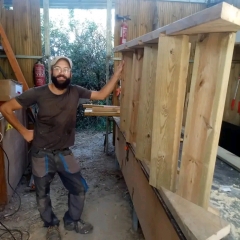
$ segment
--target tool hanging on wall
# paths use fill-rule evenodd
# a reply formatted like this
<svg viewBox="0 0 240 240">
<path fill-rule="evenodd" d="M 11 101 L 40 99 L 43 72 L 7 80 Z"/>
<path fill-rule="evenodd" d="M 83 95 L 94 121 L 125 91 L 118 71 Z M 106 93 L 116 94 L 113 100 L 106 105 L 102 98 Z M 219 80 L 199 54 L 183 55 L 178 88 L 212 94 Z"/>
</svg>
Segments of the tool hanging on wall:
<svg viewBox="0 0 240 240">
<path fill-rule="evenodd" d="M 233 110 L 235 105 L 236 98 L 238 90 L 240 80 L 240 76 L 239 75 L 237 82 L 236 90 L 235 91 L 234 98 L 232 99 L 231 106 L 231 110 Z M 238 113 L 240 113 L 240 100 L 238 103 Z"/>
</svg>

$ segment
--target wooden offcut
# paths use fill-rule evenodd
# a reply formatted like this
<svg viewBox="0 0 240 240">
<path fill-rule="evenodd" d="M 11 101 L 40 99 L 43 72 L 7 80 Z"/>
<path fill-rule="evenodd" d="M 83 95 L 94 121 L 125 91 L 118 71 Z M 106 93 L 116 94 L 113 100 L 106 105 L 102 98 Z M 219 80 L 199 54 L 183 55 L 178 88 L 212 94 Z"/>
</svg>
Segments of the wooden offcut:
<svg viewBox="0 0 240 240">
<path fill-rule="evenodd" d="M 151 149 L 152 130 L 153 114 L 153 107 L 154 101 L 153 103 L 154 97 L 156 76 L 157 62 L 158 46 L 153 44 L 149 46 L 145 46 L 144 51 L 144 57 L 143 62 L 141 83 L 139 91 L 140 98 L 139 99 L 139 106 L 137 120 L 137 125 L 136 148 L 136 156 L 139 160 L 143 161 L 148 165 L 150 165 Z"/>
<path fill-rule="evenodd" d="M 154 98 L 153 113 L 152 135 L 151 152 L 150 177 L 150 184 L 157 188 L 164 187 L 174 192 L 176 187 L 177 168 L 181 131 L 183 110 L 185 94 L 187 75 L 189 56 L 189 40 L 188 36 L 160 36 L 159 41 L 156 80 L 153 97 Z"/>
<path fill-rule="evenodd" d="M 207 209 L 209 204 L 209 200 L 211 187 L 217 152 L 218 143 L 222 120 L 227 89 L 235 37 L 235 33 L 209 33 L 211 34 L 201 35 L 197 44 L 194 65 L 188 108 L 185 131 L 179 180 L 178 194 L 186 199 Z"/>
</svg>

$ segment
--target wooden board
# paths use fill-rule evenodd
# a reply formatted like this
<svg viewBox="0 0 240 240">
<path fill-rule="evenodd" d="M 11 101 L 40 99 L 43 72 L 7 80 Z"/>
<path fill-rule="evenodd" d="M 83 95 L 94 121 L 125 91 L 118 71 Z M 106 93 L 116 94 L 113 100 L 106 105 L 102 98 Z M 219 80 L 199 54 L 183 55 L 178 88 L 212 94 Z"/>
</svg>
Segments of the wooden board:
<svg viewBox="0 0 240 240">
<path fill-rule="evenodd" d="M 159 41 L 156 81 L 153 95 L 154 99 L 152 133 L 151 154 L 150 177 L 150 184 L 158 189 L 162 186 L 174 192 L 176 187 L 177 168 L 181 131 L 183 111 L 187 77 L 189 57 L 190 50 L 189 45 L 189 40 L 188 36 L 160 36 Z"/>
<path fill-rule="evenodd" d="M 229 165 L 238 171 L 240 171 L 240 157 L 239 157 L 223 148 L 219 146 L 218 145 L 217 157 L 221 160 Z"/>
<path fill-rule="evenodd" d="M 143 51 L 144 50 L 140 49 L 135 51 L 133 58 L 133 64 L 132 68 L 131 81 L 129 85 L 130 91 L 130 97 L 128 105 L 129 105 L 128 112 L 128 118 L 126 124 L 126 138 L 127 142 L 132 143 L 136 142 L 137 126 L 136 128 L 137 122 L 137 117 L 139 105 L 139 91 L 141 84 L 141 80 L 143 61 Z"/>
<path fill-rule="evenodd" d="M 157 62 L 158 46 L 154 44 L 150 46 L 145 46 L 144 51 L 144 56 L 143 63 L 141 84 L 139 92 L 140 97 L 139 100 L 139 105 L 137 121 L 137 125 L 136 148 L 136 155 L 137 159 L 143 161 L 148 165 L 150 165 L 151 149 L 152 130 L 153 112 L 153 103 L 154 98 L 153 97 L 155 86 L 156 76 Z"/>
<path fill-rule="evenodd" d="M 160 188 L 160 193 L 164 200 L 164 201 L 187 239 L 196 240 L 219 240 L 227 236 L 230 232 L 230 224 L 223 220 L 218 216 L 186 200 L 166 189 Z"/>
<path fill-rule="evenodd" d="M 218 143 L 227 89 L 229 77 L 235 38 L 235 33 L 212 33 L 200 37 L 197 44 L 194 62 L 194 67 L 189 100 L 185 130 L 179 179 L 179 185 L 178 194 L 186 199 L 207 209 L 209 204 L 209 200 L 217 152 Z"/>
<path fill-rule="evenodd" d="M 133 59 L 133 52 L 128 52 L 123 54 L 123 58 L 125 62 L 125 64 L 122 76 L 123 76 L 122 80 L 121 81 L 121 95 L 120 114 L 121 123 L 120 126 L 122 131 L 125 132 L 127 128 L 127 123 L 129 116 L 129 104 L 131 96 L 131 90 L 129 86 L 130 86 L 132 80 L 131 78 Z"/>
<path fill-rule="evenodd" d="M 120 116 L 120 113 L 115 111 L 111 112 L 108 111 L 104 112 L 98 111 L 100 112 L 93 112 L 92 109 L 85 109 L 84 114 L 86 116 Z"/>
<path fill-rule="evenodd" d="M 150 240 L 155 240 L 166 239 L 176 240 L 180 239 L 166 213 L 158 198 L 153 189 L 148 183 L 148 179 L 144 174 L 139 163 L 134 156 L 133 152 L 130 150 L 128 154 L 128 158 L 126 158 L 126 151 L 121 149 L 125 148 L 126 141 L 123 142 L 121 138 L 122 143 L 121 145 L 117 145 L 120 149 L 117 158 L 121 167 L 122 172 L 129 191 L 130 196 L 133 202 L 134 208 L 137 214 L 145 239 Z M 116 127 L 116 136 L 122 135 L 117 125 Z M 116 142 L 120 142 L 116 138 Z"/>
<path fill-rule="evenodd" d="M 199 33 L 230 32 L 235 32 L 240 30 L 240 10 L 237 8 L 227 3 L 223 2 L 216 5 L 210 8 L 205 9 L 185 18 L 151 32 L 141 36 L 133 40 L 129 41 L 125 44 L 123 44 L 114 48 L 114 52 L 129 50 L 129 48 L 143 47 L 144 44 L 151 43 L 157 43 L 160 34 L 165 33 L 168 35 L 176 35 L 183 34 L 194 35 Z"/>
</svg>

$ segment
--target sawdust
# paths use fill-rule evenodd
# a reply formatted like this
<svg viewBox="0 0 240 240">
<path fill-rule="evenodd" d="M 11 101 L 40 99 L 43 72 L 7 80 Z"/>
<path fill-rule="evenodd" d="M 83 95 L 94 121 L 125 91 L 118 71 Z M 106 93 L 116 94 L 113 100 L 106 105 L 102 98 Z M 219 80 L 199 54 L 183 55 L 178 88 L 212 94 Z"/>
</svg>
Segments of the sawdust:
<svg viewBox="0 0 240 240">
<path fill-rule="evenodd" d="M 224 240 L 240 240 L 240 211 L 239 213 L 240 205 L 240 197 L 239 176 L 239 172 L 238 172 L 219 160 L 217 160 L 211 194 L 210 201 L 213 206 L 219 210 L 220 216 L 230 224 L 231 228 L 231 232 Z M 225 191 L 221 190 L 223 186 L 227 186 L 231 191 Z"/>
<path fill-rule="evenodd" d="M 87 181 L 89 188 L 86 198 L 85 206 L 83 214 L 83 219 L 90 222 L 94 225 L 94 232 L 88 235 L 80 236 L 74 232 L 68 232 L 63 229 L 62 218 L 67 208 L 67 191 L 63 186 L 57 174 L 51 185 L 51 198 L 54 211 L 61 221 L 60 226 L 60 230 L 63 240 L 73 240 L 81 238 L 87 240 L 104 240 L 108 239 L 121 240 L 143 240 L 144 238 L 140 230 L 137 232 L 132 231 L 132 204 L 121 171 L 117 169 L 116 161 L 112 144 L 111 135 L 109 141 L 109 153 L 108 157 L 104 152 L 104 138 L 103 133 L 98 133 L 82 132 L 76 134 L 76 144 L 72 148 L 73 152 L 81 167 L 82 174 Z M 35 192 L 25 192 L 27 181 L 23 178 L 17 189 L 17 191 L 21 197 L 21 209 L 13 216 L 4 218 L 3 223 L 10 228 L 14 228 L 29 231 L 31 240 L 41 240 L 45 239 L 46 229 L 44 228 L 38 212 L 35 197 Z M 1 211 L 0 216 L 13 212 L 17 207 L 19 202 L 17 196 L 15 195 L 2 213 Z M 13 239 L 6 235 L 4 239 Z M 27 239 L 26 232 L 23 239 Z M 16 234 L 17 239 L 21 239 Z"/>
</svg>

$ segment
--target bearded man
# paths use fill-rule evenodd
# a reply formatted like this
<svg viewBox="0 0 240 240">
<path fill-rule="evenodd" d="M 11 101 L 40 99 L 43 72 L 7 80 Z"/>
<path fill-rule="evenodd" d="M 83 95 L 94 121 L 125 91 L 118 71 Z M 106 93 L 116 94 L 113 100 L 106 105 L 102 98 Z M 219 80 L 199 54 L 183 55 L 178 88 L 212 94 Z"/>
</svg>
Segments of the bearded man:
<svg viewBox="0 0 240 240">
<path fill-rule="evenodd" d="M 51 73 L 52 83 L 40 87 L 32 88 L 5 103 L 1 106 L 0 110 L 5 118 L 24 138 L 28 142 L 32 142 L 32 147 L 31 151 L 32 155 L 32 170 L 36 191 L 37 206 L 44 224 L 48 228 L 46 239 L 53 240 L 62 239 L 58 227 L 60 222 L 53 211 L 50 196 L 50 184 L 57 172 L 63 184 L 68 191 L 68 209 L 63 218 L 64 225 L 65 229 L 70 231 L 74 230 L 78 233 L 83 234 L 89 233 L 93 230 L 93 226 L 89 223 L 85 222 L 81 219 L 87 187 L 86 182 L 82 176 L 80 171 L 80 167 L 69 147 L 74 146 L 75 137 L 76 115 L 79 99 L 102 100 L 109 96 L 118 81 L 123 68 L 124 62 L 120 63 L 115 73 L 105 86 L 99 91 L 92 91 L 76 85 L 71 85 L 72 69 L 72 60 L 64 56 L 58 56 L 53 59 L 51 63 Z M 19 122 L 14 114 L 14 111 L 23 108 L 27 108 L 36 104 L 38 107 L 38 112 L 33 130 L 28 130 Z"/>
</svg>

